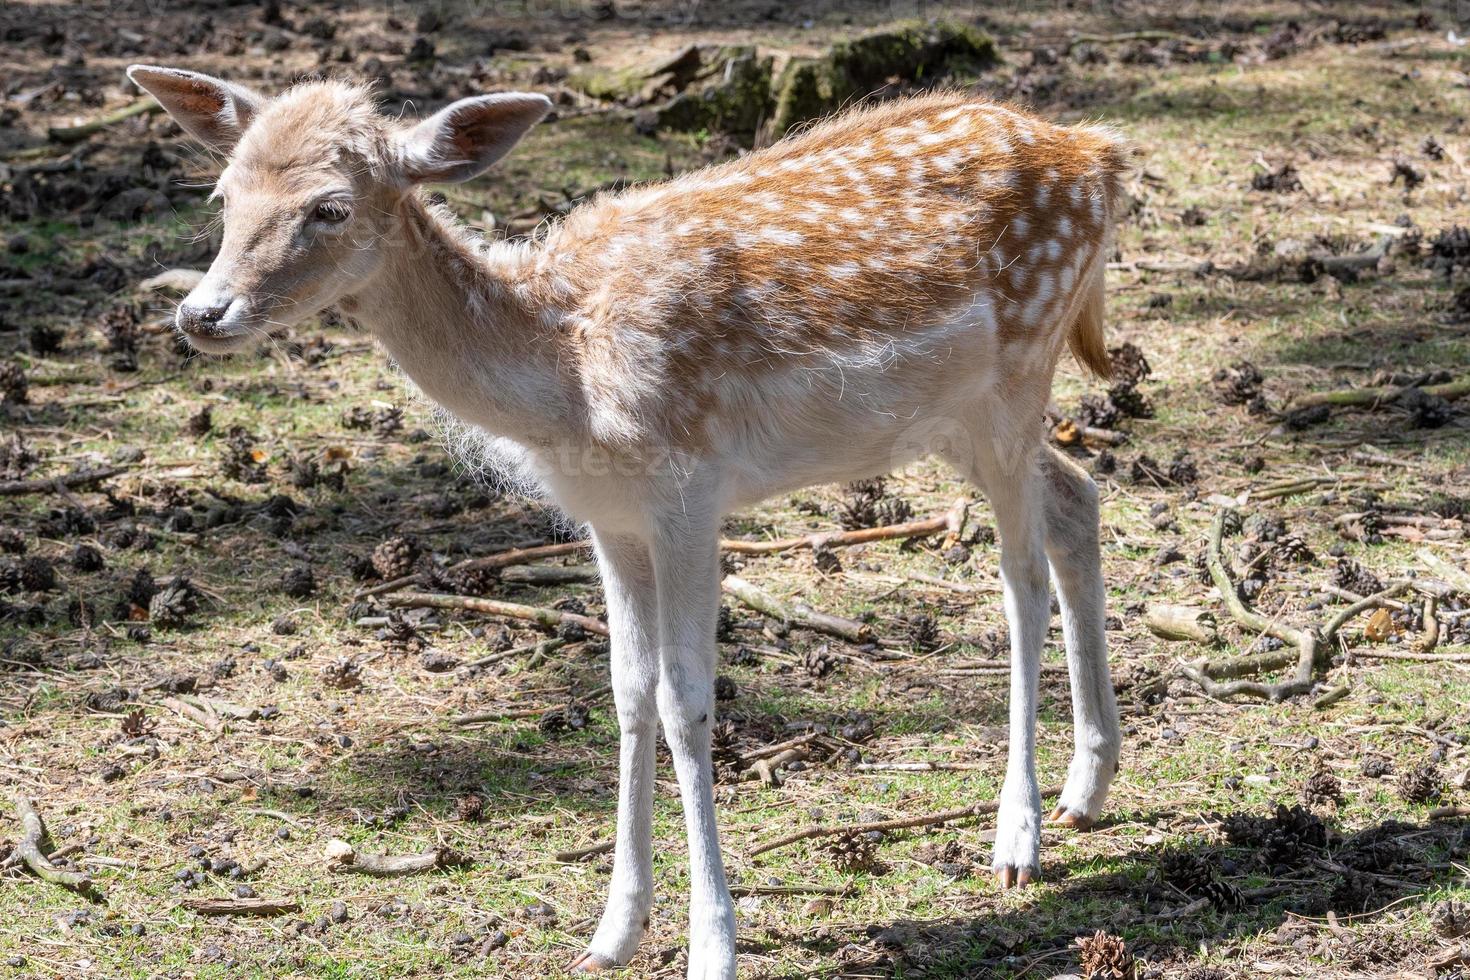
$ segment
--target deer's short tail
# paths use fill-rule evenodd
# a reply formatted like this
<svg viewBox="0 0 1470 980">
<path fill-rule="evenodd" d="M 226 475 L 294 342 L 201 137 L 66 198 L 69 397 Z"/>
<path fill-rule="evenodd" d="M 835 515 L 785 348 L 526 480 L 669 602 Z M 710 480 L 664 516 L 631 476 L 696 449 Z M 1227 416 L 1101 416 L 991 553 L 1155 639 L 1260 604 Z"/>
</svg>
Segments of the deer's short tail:
<svg viewBox="0 0 1470 980">
<path fill-rule="evenodd" d="M 1082 366 L 1104 379 L 1111 376 L 1111 365 L 1104 335 L 1105 301 L 1104 268 L 1113 247 L 1113 230 L 1126 205 L 1127 197 L 1124 183 L 1133 166 L 1130 161 L 1134 151 L 1132 144 L 1117 131 L 1105 126 L 1081 126 L 1076 131 L 1079 138 L 1086 142 L 1103 176 L 1101 191 L 1107 232 L 1081 286 L 1084 292 L 1076 317 L 1067 334 L 1068 347 Z"/>
<path fill-rule="evenodd" d="M 1104 334 L 1104 310 L 1105 306 L 1104 261 L 1100 256 L 1089 275 L 1089 280 L 1082 286 L 1085 292 L 1078 313 L 1067 334 L 1067 342 L 1070 350 L 1079 363 L 1102 379 L 1108 379 L 1111 375 L 1111 365 Z"/>
</svg>

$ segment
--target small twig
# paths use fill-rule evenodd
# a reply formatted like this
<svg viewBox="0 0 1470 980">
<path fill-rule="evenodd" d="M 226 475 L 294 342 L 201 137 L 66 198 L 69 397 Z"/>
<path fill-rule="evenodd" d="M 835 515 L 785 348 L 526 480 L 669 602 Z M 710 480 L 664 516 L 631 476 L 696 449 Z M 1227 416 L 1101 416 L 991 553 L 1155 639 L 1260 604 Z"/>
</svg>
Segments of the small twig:
<svg viewBox="0 0 1470 980">
<path fill-rule="evenodd" d="M 776 755 L 756 759 L 740 776 L 742 781 L 758 779 L 765 785 L 771 787 L 779 787 L 781 783 L 780 768 L 790 762 L 806 759 L 807 753 L 805 747 L 798 746 L 788 749 Z"/>
<path fill-rule="evenodd" d="M 301 907 L 300 903 L 283 899 L 253 898 L 226 898 L 207 897 L 203 898 L 185 898 L 179 906 L 202 916 L 234 916 L 257 917 L 274 916 L 299 912 Z"/>
<path fill-rule="evenodd" d="M 937 762 L 920 761 L 922 762 L 894 762 L 860 763 L 853 768 L 858 771 L 875 772 L 919 772 L 942 771 L 979 771 L 989 766 L 985 763 Z"/>
<path fill-rule="evenodd" d="M 151 115 L 162 111 L 162 106 L 151 97 L 144 97 L 128 105 L 89 122 L 75 126 L 63 127 L 52 127 L 48 129 L 48 136 L 53 142 L 66 143 L 78 142 L 114 124 L 138 115 Z"/>
<path fill-rule="evenodd" d="M 558 650 L 567 645 L 568 641 L 559 637 L 545 639 L 536 643 L 515 647 L 461 664 L 458 670 L 464 670 L 488 666 L 529 653 L 538 656 L 544 656 Z"/>
<path fill-rule="evenodd" d="M 1395 597 L 1412 589 L 1412 582 L 1400 581 L 1391 584 L 1382 590 L 1353 603 L 1336 614 L 1321 631 L 1321 637 L 1324 642 L 1331 642 L 1345 626 L 1364 611 L 1385 607 Z"/>
<path fill-rule="evenodd" d="M 730 885 L 730 894 L 735 897 L 762 896 L 795 896 L 806 895 L 845 896 L 851 893 L 851 886 L 837 886 L 810 884 L 799 884 L 795 885 Z"/>
<path fill-rule="evenodd" d="M 1456 590 L 1462 592 L 1470 593 L 1470 574 L 1438 556 L 1427 549 L 1422 549 L 1416 552 L 1416 557 Z"/>
<path fill-rule="evenodd" d="M 470 862 L 464 856 L 446 847 L 436 847 L 420 854 L 402 855 L 378 855 L 358 852 L 347 842 L 335 839 L 328 843 L 325 853 L 328 866 L 335 870 L 381 877 L 396 877 L 462 866 Z"/>
<path fill-rule="evenodd" d="M 261 808 L 247 808 L 244 813 L 269 817 L 279 820 L 304 831 L 310 829 L 303 821 L 287 813 L 277 810 Z"/>
<path fill-rule="evenodd" d="M 944 531 L 956 535 L 961 534 L 968 511 L 968 499 L 960 498 L 947 513 L 920 521 L 840 532 L 821 532 L 799 537 L 762 541 L 722 540 L 720 546 L 723 551 L 740 554 L 770 554 L 793 550 L 843 547 L 879 541 L 928 535 Z"/>
<path fill-rule="evenodd" d="M 870 643 L 874 637 L 870 625 L 854 620 L 820 612 L 802 603 L 786 604 L 738 576 L 727 575 L 722 584 L 722 589 L 753 609 L 770 616 L 786 625 L 804 628 L 836 636 L 854 643 Z"/>
<path fill-rule="evenodd" d="M 589 857 L 612 852 L 615 847 L 615 840 L 608 840 L 577 849 L 557 852 L 554 856 L 555 860 L 562 863 L 578 863 Z"/>
<path fill-rule="evenodd" d="M 90 899 L 100 900 L 90 876 L 82 872 L 68 871 L 57 867 L 42 851 L 42 845 L 47 836 L 44 822 L 32 802 L 26 796 L 16 795 L 13 802 L 22 826 L 22 837 L 15 847 L 22 860 L 39 878 L 72 890 Z"/>
<path fill-rule="evenodd" d="M 557 709 L 561 706 L 539 706 L 527 708 L 504 710 L 486 710 L 463 713 L 451 719 L 455 725 L 464 725 L 538 717 Z M 582 704 L 591 704 L 610 694 L 613 689 L 609 686 L 605 686 L 574 700 Z"/>
<path fill-rule="evenodd" d="M 1383 386 L 1378 387 L 1354 388 L 1306 393 L 1291 400 L 1291 408 L 1299 408 L 1320 405 L 1347 406 L 1376 406 L 1396 401 L 1408 391 L 1415 390 L 1417 386 Z M 1452 401 L 1470 394 L 1470 378 L 1441 384 L 1424 386 L 1417 389 L 1429 395 Z"/>
<path fill-rule="evenodd" d="M 116 476 L 126 471 L 126 467 L 102 467 L 80 470 L 59 476 L 0 482 L 0 496 L 12 496 L 42 493 L 55 493 L 63 490 L 88 486 Z"/>
<path fill-rule="evenodd" d="M 1435 653 L 1404 651 L 1388 649 L 1362 649 L 1353 651 L 1353 656 L 1371 659 L 1434 663 L 1470 663 L 1470 652 L 1445 652 Z"/>
<path fill-rule="evenodd" d="M 747 852 L 747 856 L 752 858 L 801 841 L 843 834 L 858 834 L 888 831 L 943 824 L 994 813 L 999 809 L 999 801 L 987 801 L 964 807 L 933 813 L 893 819 L 831 826 L 815 825 L 762 844 Z M 1060 796 L 1062 786 L 1050 786 L 1041 788 L 1042 799 Z"/>
<path fill-rule="evenodd" d="M 591 549 L 591 542 L 586 540 L 573 541 L 513 549 L 486 556 L 464 560 L 449 567 L 448 571 L 483 570 L 502 568 L 548 558 L 565 556 Z M 420 581 L 418 574 L 411 574 L 359 591 L 354 597 L 359 598 L 392 592 Z"/>
<path fill-rule="evenodd" d="M 1421 655 L 1431 654 L 1439 642 L 1440 634 L 1440 623 L 1437 615 L 1438 601 L 1436 596 L 1428 595 L 1423 598 L 1422 617 L 1424 632 L 1414 644 Z"/>
<path fill-rule="evenodd" d="M 742 753 L 740 757 L 742 762 L 749 763 L 759 759 L 781 754 L 789 749 L 806 745 L 821 737 L 820 733 L 810 732 L 781 742 L 768 745 Z"/>
<path fill-rule="evenodd" d="M 536 607 L 510 602 L 485 598 L 431 593 L 404 593 L 388 597 L 384 601 L 389 607 L 456 609 L 533 622 L 543 626 L 555 628 L 565 624 L 578 626 L 587 631 L 602 636 L 608 636 L 608 628 L 602 621 L 586 616 L 543 607 Z"/>
</svg>

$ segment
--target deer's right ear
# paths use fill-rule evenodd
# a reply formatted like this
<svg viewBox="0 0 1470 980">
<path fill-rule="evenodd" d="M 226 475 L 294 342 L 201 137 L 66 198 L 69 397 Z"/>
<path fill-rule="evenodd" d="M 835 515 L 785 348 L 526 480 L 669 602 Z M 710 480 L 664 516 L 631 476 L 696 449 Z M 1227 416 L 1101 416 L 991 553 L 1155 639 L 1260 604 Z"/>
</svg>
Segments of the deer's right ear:
<svg viewBox="0 0 1470 980">
<path fill-rule="evenodd" d="M 217 152 L 228 154 L 266 100 L 246 88 L 208 75 L 184 70 L 134 64 L 126 70 L 129 79 L 153 96 L 184 130 Z"/>
</svg>

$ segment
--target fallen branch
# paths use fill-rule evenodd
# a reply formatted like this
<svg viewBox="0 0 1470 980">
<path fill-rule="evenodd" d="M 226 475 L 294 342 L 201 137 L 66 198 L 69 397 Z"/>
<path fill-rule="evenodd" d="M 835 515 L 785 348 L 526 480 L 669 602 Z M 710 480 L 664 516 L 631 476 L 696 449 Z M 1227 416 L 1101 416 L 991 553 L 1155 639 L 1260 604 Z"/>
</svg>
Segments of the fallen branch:
<svg viewBox="0 0 1470 980">
<path fill-rule="evenodd" d="M 554 855 L 555 860 L 562 863 L 578 863 L 590 857 L 612 852 L 615 847 L 615 840 L 608 840 L 577 849 L 558 852 Z"/>
<path fill-rule="evenodd" d="M 608 628 L 602 621 L 587 616 L 544 607 L 536 607 L 510 602 L 485 598 L 431 593 L 405 593 L 388 597 L 384 601 L 387 606 L 401 608 L 430 608 L 462 610 L 533 622 L 546 627 L 555 628 L 565 625 L 573 625 L 600 636 L 608 636 Z"/>
<path fill-rule="evenodd" d="M 1248 656 L 1229 661 L 1213 663 L 1203 660 L 1184 665 L 1180 671 L 1200 686 L 1207 696 L 1221 700 L 1237 696 L 1247 696 L 1277 701 L 1310 691 L 1315 682 L 1314 673 L 1322 638 L 1312 631 L 1294 628 L 1263 616 L 1246 605 L 1226 570 L 1221 552 L 1227 510 L 1221 509 L 1215 517 L 1205 554 L 1208 570 L 1229 614 L 1241 625 L 1255 633 L 1273 636 L 1296 650 L 1294 671 L 1289 679 L 1275 683 L 1239 679 L 1223 680 L 1285 666 L 1278 657 Z"/>
<path fill-rule="evenodd" d="M 1069 41 L 1066 50 L 1068 54 L 1083 44 L 1102 45 L 1129 43 L 1144 41 L 1177 41 L 1190 44 L 1200 44 L 1199 40 L 1176 32 L 1165 30 L 1141 30 L 1136 31 L 1105 35 L 1087 34 L 1077 36 Z"/>
<path fill-rule="evenodd" d="M 126 471 L 126 467 L 101 467 L 92 469 L 84 469 L 60 476 L 0 482 L 0 496 L 15 496 L 29 494 L 58 492 L 62 490 L 80 488 L 109 479 Z"/>
<path fill-rule="evenodd" d="M 1187 640 L 1206 645 L 1213 645 L 1218 642 L 1215 615 L 1207 610 L 1189 606 L 1156 604 L 1147 608 L 1143 619 L 1145 626 L 1158 636 L 1168 640 Z"/>
<path fill-rule="evenodd" d="M 964 807 L 933 813 L 893 819 L 829 826 L 815 825 L 762 844 L 746 852 L 750 858 L 802 841 L 843 834 L 880 833 L 923 826 L 934 826 L 994 813 L 999 809 L 999 801 L 987 801 Z M 1050 786 L 1041 788 L 1042 799 L 1058 797 L 1062 790 L 1062 786 Z"/>
<path fill-rule="evenodd" d="M 461 664 L 458 670 L 463 670 L 485 667 L 529 653 L 535 656 L 543 656 L 556 651 L 567 645 L 567 640 L 557 637 L 543 640 L 536 643 L 515 647 Z"/>
<path fill-rule="evenodd" d="M 945 514 L 919 521 L 841 532 L 820 532 L 799 537 L 761 541 L 750 541 L 723 539 L 719 545 L 723 551 L 739 554 L 769 554 L 802 549 L 817 550 L 825 548 L 843 547 L 879 541 L 930 535 L 943 531 L 956 536 L 962 533 L 968 510 L 968 500 L 960 497 Z"/>
<path fill-rule="evenodd" d="M 1294 409 L 1319 405 L 1340 406 L 1376 406 L 1393 402 L 1409 391 L 1416 390 L 1451 401 L 1470 395 L 1470 378 L 1421 387 L 1409 386 L 1385 386 L 1341 389 L 1328 391 L 1307 393 L 1294 398 L 1289 405 Z"/>
<path fill-rule="evenodd" d="M 872 772 L 922 772 L 945 771 L 979 771 L 989 766 L 985 763 L 935 762 L 895 762 L 859 763 L 853 768 L 857 771 Z"/>
<path fill-rule="evenodd" d="M 470 863 L 464 856 L 446 847 L 436 847 L 420 854 L 402 855 L 379 855 L 357 852 L 350 843 L 334 838 L 327 844 L 324 855 L 328 866 L 334 870 L 384 877 L 396 877 L 463 866 Z"/>
<path fill-rule="evenodd" d="M 722 582 L 722 589 L 748 606 L 789 626 L 804 628 L 836 636 L 854 643 L 870 643 L 874 637 L 870 625 L 854 620 L 820 612 L 802 603 L 786 604 L 738 576 L 727 575 Z"/>
<path fill-rule="evenodd" d="M 1470 663 L 1470 652 L 1442 652 L 1438 653 L 1367 649 L 1353 651 L 1353 656 L 1370 659 L 1436 663 Z"/>
<path fill-rule="evenodd" d="M 599 578 L 598 569 L 592 565 L 513 565 L 503 569 L 500 574 L 501 581 L 508 583 L 537 586 L 550 586 L 594 582 Z"/>
<path fill-rule="evenodd" d="M 72 890 L 92 900 L 100 900 L 91 878 L 83 872 L 69 871 L 57 867 L 42 851 L 42 846 L 47 837 L 45 825 L 34 805 L 27 797 L 17 795 L 13 800 L 22 828 L 22 837 L 15 847 L 16 852 L 28 868 L 42 879 Z"/>
<path fill-rule="evenodd" d="M 89 122 L 74 126 L 48 128 L 48 136 L 52 141 L 62 143 L 75 143 L 114 124 L 139 115 L 151 115 L 162 111 L 161 105 L 150 97 L 144 97 L 128 105 Z"/>
<path fill-rule="evenodd" d="M 448 571 L 481 570 L 496 569 L 543 559 L 574 554 L 591 549 L 591 542 L 586 540 L 574 541 L 512 549 L 486 556 L 464 560 L 449 567 Z M 355 594 L 355 599 L 388 593 L 421 581 L 420 575 L 411 574 L 362 590 Z"/>
<path fill-rule="evenodd" d="M 200 915 L 209 917 L 222 916 L 267 917 L 299 912 L 301 907 L 299 902 L 281 899 L 253 898 L 186 898 L 180 903 L 181 907 Z"/>
<path fill-rule="evenodd" d="M 540 706 L 536 707 L 502 710 L 485 710 L 463 713 L 451 719 L 454 724 L 465 725 L 496 721 L 515 720 L 542 716 L 562 706 Z M 579 698 L 571 699 L 581 704 L 589 706 L 612 692 L 611 686 L 605 686 Z"/>
<path fill-rule="evenodd" d="M 850 886 L 837 886 L 810 884 L 799 884 L 795 885 L 730 885 L 730 894 L 735 897 L 762 896 L 789 896 L 816 895 L 841 897 L 851 893 Z"/>
<path fill-rule="evenodd" d="M 782 781 L 778 771 L 787 763 L 807 759 L 807 752 L 804 746 L 793 747 L 773 756 L 758 758 L 745 770 L 739 775 L 742 782 L 758 779 L 767 787 L 779 787 Z"/>
<path fill-rule="evenodd" d="M 1461 592 L 1470 593 L 1470 573 L 1461 569 L 1435 554 L 1427 549 L 1421 549 L 1415 554 L 1418 558 L 1441 578 L 1457 591 Z"/>
</svg>

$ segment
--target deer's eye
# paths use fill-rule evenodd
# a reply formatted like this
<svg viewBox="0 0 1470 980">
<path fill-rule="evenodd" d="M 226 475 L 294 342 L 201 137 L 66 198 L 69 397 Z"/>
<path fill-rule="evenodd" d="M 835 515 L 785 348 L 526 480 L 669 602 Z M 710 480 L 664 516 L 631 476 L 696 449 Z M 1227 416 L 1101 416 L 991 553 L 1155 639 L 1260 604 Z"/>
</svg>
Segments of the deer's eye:
<svg viewBox="0 0 1470 980">
<path fill-rule="evenodd" d="M 326 224 L 339 224 L 347 219 L 351 213 L 349 207 L 341 201 L 328 199 L 320 202 L 315 205 L 312 216 L 312 220 Z"/>
</svg>

